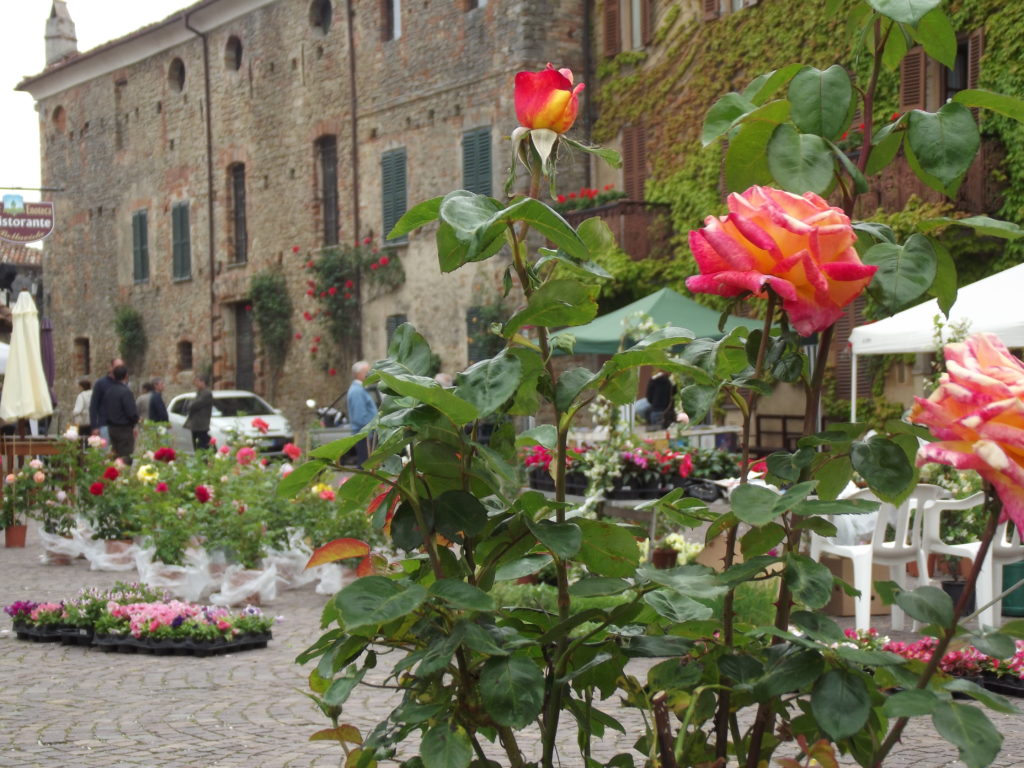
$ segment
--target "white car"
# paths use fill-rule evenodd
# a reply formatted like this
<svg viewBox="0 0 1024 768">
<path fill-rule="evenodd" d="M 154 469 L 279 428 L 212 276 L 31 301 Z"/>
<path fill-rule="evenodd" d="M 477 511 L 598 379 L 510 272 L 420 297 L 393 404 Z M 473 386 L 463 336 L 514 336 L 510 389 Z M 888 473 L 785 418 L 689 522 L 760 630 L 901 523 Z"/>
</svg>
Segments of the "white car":
<svg viewBox="0 0 1024 768">
<path fill-rule="evenodd" d="M 214 405 L 211 417 L 209 433 L 218 446 L 228 444 L 238 437 L 249 438 L 256 442 L 261 452 L 268 454 L 281 454 L 285 443 L 293 442 L 294 433 L 288 421 L 278 409 L 274 408 L 255 393 L 241 390 L 213 390 Z M 168 405 L 172 436 L 176 449 L 192 452 L 192 433 L 184 427 L 189 405 L 195 397 L 195 391 L 175 396 Z M 262 432 L 253 422 L 257 417 L 267 425 L 266 432 Z"/>
</svg>

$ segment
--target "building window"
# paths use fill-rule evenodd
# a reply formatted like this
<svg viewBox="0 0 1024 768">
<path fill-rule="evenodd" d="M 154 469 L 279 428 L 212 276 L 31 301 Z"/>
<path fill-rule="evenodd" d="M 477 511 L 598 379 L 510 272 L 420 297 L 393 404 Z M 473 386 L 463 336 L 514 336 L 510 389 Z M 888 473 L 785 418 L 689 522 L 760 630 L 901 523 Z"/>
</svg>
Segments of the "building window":
<svg viewBox="0 0 1024 768">
<path fill-rule="evenodd" d="M 737 12 L 749 7 L 757 5 L 761 0 L 702 0 L 703 17 L 705 21 L 712 20 L 731 12 Z"/>
<path fill-rule="evenodd" d="M 640 50 L 650 43 L 653 37 L 653 0 L 605 0 L 604 11 L 604 56 L 615 56 L 623 50 Z"/>
<path fill-rule="evenodd" d="M 487 0 L 465 0 L 465 11 L 473 10 L 479 8 L 483 8 L 487 6 Z"/>
<path fill-rule="evenodd" d="M 177 344 L 177 366 L 180 371 L 193 370 L 193 346 L 191 342 L 187 341 L 182 341 Z"/>
<path fill-rule="evenodd" d="M 334 245 L 338 243 L 339 218 L 337 139 L 334 135 L 320 137 L 315 143 L 315 149 L 320 177 L 320 198 L 323 223 L 323 245 Z"/>
<path fill-rule="evenodd" d="M 407 201 L 406 178 L 406 151 L 404 147 L 383 153 L 381 158 L 382 176 L 382 236 L 385 238 L 406 211 Z"/>
<path fill-rule="evenodd" d="M 954 65 L 951 69 L 928 57 L 921 46 L 913 47 L 904 57 L 900 66 L 900 113 L 915 109 L 935 111 L 961 90 L 977 88 L 980 71 L 980 61 L 983 50 L 983 30 L 976 30 L 958 42 Z"/>
<path fill-rule="evenodd" d="M 179 58 L 174 58 L 171 63 L 168 72 L 168 79 L 171 89 L 176 92 L 180 92 L 184 89 L 186 71 L 183 61 Z"/>
<path fill-rule="evenodd" d="M 463 180 L 463 188 L 474 193 L 491 196 L 492 186 L 491 127 L 484 127 L 464 132 L 462 138 Z"/>
<path fill-rule="evenodd" d="M 400 38 L 402 33 L 401 16 L 401 0 L 380 0 L 381 6 L 381 19 L 382 41 L 394 40 Z"/>
<path fill-rule="evenodd" d="M 502 338 L 490 332 L 491 323 L 499 319 L 494 307 L 480 306 L 473 306 L 468 309 L 466 315 L 467 358 L 470 364 L 489 358 L 497 354 L 505 346 Z"/>
<path fill-rule="evenodd" d="M 634 200 L 643 200 L 646 177 L 646 158 L 645 135 L 644 127 L 639 125 L 624 127 L 622 134 L 622 151 L 624 186 L 627 199 Z"/>
<path fill-rule="evenodd" d="M 124 102 L 127 85 L 127 80 L 120 80 L 115 83 L 114 106 L 115 149 L 120 150 L 124 149 L 127 141 L 127 136 L 129 115 L 125 108 Z"/>
<path fill-rule="evenodd" d="M 231 229 L 231 239 L 230 262 L 237 264 L 247 262 L 246 194 L 245 185 L 245 166 L 241 163 L 236 163 L 228 167 L 229 203 L 230 208 L 229 217 Z"/>
<path fill-rule="evenodd" d="M 88 338 L 82 337 L 74 338 L 73 357 L 73 362 L 76 376 L 89 376 L 91 372 L 90 342 Z"/>
<path fill-rule="evenodd" d="M 621 13 L 620 0 L 605 0 L 604 9 L 604 56 L 614 56 L 621 52 Z"/>
<path fill-rule="evenodd" d="M 402 325 L 408 322 L 407 315 L 403 313 L 390 315 L 386 318 L 386 346 L 389 347 L 396 331 Z"/>
<path fill-rule="evenodd" d="M 309 15 L 310 25 L 319 31 L 326 36 L 330 28 L 333 17 L 333 10 L 330 0 L 313 0 L 310 6 Z"/>
<path fill-rule="evenodd" d="M 135 283 L 143 283 L 148 281 L 150 277 L 148 247 L 148 214 L 146 210 L 140 210 L 132 213 L 132 240 L 133 262 L 133 278 Z"/>
<path fill-rule="evenodd" d="M 66 111 L 62 106 L 58 106 L 53 110 L 52 119 L 55 130 L 60 133 L 64 132 L 66 128 Z"/>
<path fill-rule="evenodd" d="M 225 47 L 225 65 L 227 69 L 235 71 L 240 70 L 242 61 L 243 49 L 241 41 L 237 36 L 230 36 Z"/>
<path fill-rule="evenodd" d="M 187 279 L 191 277 L 191 256 L 189 202 L 175 203 L 172 207 L 172 277 L 176 280 Z"/>
</svg>

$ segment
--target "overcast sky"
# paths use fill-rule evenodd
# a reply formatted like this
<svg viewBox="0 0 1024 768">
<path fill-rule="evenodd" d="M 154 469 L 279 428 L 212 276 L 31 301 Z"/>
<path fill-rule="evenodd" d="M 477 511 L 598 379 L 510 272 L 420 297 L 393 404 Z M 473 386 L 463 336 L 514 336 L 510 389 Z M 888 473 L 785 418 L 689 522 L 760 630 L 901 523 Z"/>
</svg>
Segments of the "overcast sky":
<svg viewBox="0 0 1024 768">
<path fill-rule="evenodd" d="M 22 77 L 40 72 L 45 64 L 44 36 L 46 23 L 52 4 L 51 0 L 0 0 L 2 7 L 0 29 L 0 134 L 3 140 L 0 155 L 0 186 L 38 187 L 40 183 L 38 121 L 31 95 L 13 90 Z M 67 7 L 76 26 L 79 50 L 84 51 L 166 17 L 176 11 L 191 5 L 196 0 L 67 0 Z M 21 192 L 27 200 L 47 199 L 38 192 Z"/>
</svg>

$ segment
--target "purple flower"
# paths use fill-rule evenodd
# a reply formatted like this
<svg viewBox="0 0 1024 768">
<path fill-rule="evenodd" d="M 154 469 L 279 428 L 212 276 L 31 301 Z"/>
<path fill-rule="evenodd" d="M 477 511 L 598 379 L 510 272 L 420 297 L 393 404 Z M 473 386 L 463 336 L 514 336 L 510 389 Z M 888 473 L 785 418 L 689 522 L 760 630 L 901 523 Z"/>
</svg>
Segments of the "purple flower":
<svg viewBox="0 0 1024 768">
<path fill-rule="evenodd" d="M 27 616 L 38 607 L 38 603 L 31 601 L 17 601 L 4 608 L 4 612 L 13 618 L 17 618 L 23 616 Z"/>
</svg>

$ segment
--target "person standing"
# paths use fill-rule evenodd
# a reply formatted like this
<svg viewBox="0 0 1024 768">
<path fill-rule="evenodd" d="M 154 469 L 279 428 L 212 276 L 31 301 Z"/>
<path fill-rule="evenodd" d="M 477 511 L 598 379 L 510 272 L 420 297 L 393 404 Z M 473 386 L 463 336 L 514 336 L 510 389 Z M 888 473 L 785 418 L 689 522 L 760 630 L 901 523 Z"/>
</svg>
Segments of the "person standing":
<svg viewBox="0 0 1024 768">
<path fill-rule="evenodd" d="M 142 393 L 136 399 L 136 408 L 139 415 L 140 422 L 148 419 L 149 409 L 153 388 L 151 382 L 147 381 L 142 383 Z"/>
<path fill-rule="evenodd" d="M 347 403 L 348 417 L 352 427 L 353 433 L 357 433 L 373 420 L 377 412 L 377 405 L 366 389 L 363 383 L 371 367 L 369 362 L 362 360 L 353 365 L 352 372 L 354 377 L 347 393 Z M 362 467 L 368 457 L 369 449 L 367 439 L 363 438 L 355 446 L 358 466 Z"/>
<path fill-rule="evenodd" d="M 152 422 L 164 423 L 169 422 L 169 415 L 165 404 L 162 397 L 162 393 L 165 385 L 162 378 L 156 377 L 151 380 L 152 390 L 147 417 Z"/>
<path fill-rule="evenodd" d="M 196 376 L 193 382 L 196 392 L 194 399 L 190 402 L 184 428 L 192 432 L 193 450 L 207 450 L 210 446 L 209 428 L 213 406 L 213 395 L 204 377 Z"/>
<path fill-rule="evenodd" d="M 102 400 L 103 418 L 110 437 L 111 450 L 115 456 L 131 465 L 135 442 L 135 428 L 139 420 L 135 399 L 127 385 L 128 371 L 126 365 L 120 364 L 112 370 L 113 382 L 107 389 Z"/>
<path fill-rule="evenodd" d="M 81 377 L 78 382 L 81 390 L 77 396 L 74 404 L 71 416 L 71 421 L 77 428 L 79 437 L 87 437 L 91 434 L 90 419 L 90 403 L 92 395 L 92 382 L 86 377 Z"/>
<path fill-rule="evenodd" d="M 92 434 L 102 436 L 108 443 L 110 439 L 104 413 L 103 401 L 106 392 L 114 384 L 113 371 L 115 367 L 124 365 L 124 361 L 119 358 L 112 358 L 106 375 L 97 380 L 92 389 L 89 409 Z"/>
</svg>

